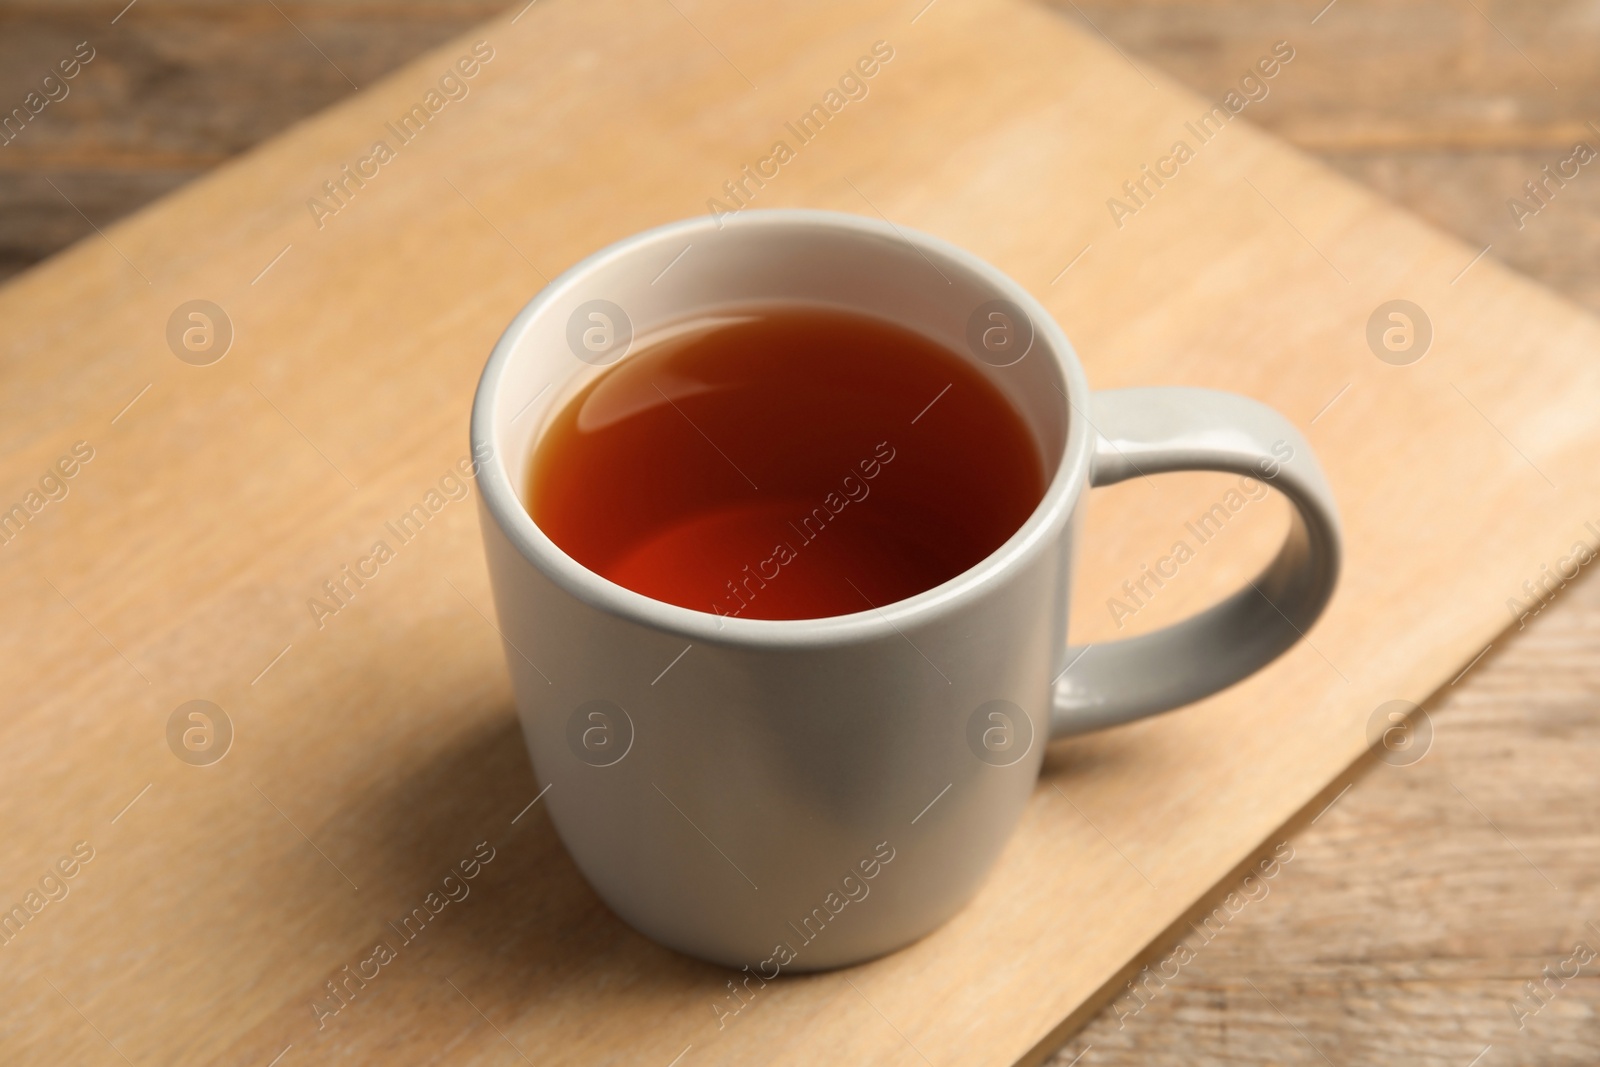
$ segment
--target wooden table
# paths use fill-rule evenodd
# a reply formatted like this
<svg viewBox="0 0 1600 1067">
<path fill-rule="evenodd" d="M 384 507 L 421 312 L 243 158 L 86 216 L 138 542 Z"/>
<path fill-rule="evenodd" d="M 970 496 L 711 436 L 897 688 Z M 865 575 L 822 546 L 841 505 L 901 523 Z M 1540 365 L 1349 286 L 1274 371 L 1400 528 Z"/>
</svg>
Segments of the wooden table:
<svg viewBox="0 0 1600 1067">
<path fill-rule="evenodd" d="M 1438 733 L 1433 753 L 1414 767 L 1377 766 L 1293 842 L 1298 856 L 1284 881 L 1136 1018 L 1109 1008 L 1070 1042 L 1057 1062 L 1109 1063 L 1280 1062 L 1467 1062 L 1487 1044 L 1497 1046 L 1481 1062 L 1581 1062 L 1596 1042 L 1593 980 L 1574 981 L 1513 1040 L 1506 1039 L 1507 1000 L 1519 998 L 1522 979 L 1565 954 L 1575 913 L 1595 917 L 1595 728 L 1592 714 L 1595 586 L 1580 580 L 1526 632 L 1497 646 L 1431 710 Z M 1581 64 L 1594 32 L 1553 18 L 1543 26 L 1518 21 L 1514 9 L 1374 8 L 1344 0 L 1311 23 L 1299 8 L 1233 5 L 1083 7 L 1081 13 L 1139 62 L 1175 73 L 1206 95 L 1219 96 L 1267 42 L 1285 37 L 1299 49 L 1293 80 L 1280 79 L 1253 118 L 1509 261 L 1594 307 L 1595 211 L 1600 183 L 1586 172 L 1520 232 L 1509 225 L 1503 200 L 1542 163 L 1560 159 L 1594 116 L 1594 72 Z M 122 173 L 134 193 L 180 179 L 350 88 L 334 64 L 359 83 L 418 45 L 493 12 L 481 5 L 405 18 L 371 9 L 286 10 L 330 55 L 328 64 L 279 16 L 221 7 L 195 14 L 166 12 L 146 1 L 103 40 L 135 43 L 122 54 L 109 43 L 96 59 L 136 84 L 174 63 L 183 76 L 218 84 L 287 63 L 306 95 L 162 91 L 193 121 L 162 130 L 158 149 L 106 82 L 81 81 L 78 95 L 0 154 L 0 180 L 11 202 L 32 189 L 34 206 L 62 199 L 38 178 L 50 175 L 88 216 L 103 224 L 129 200 L 99 192 L 93 168 Z M 75 208 L 7 213 L 7 220 L 42 219 L 42 234 L 7 234 L 16 261 L 84 224 Z M 41 16 L 12 7 L 5 16 L 51 46 L 78 14 Z M 1572 911 L 1556 914 L 1539 894 L 1546 877 L 1571 899 Z M 180 30 L 218 47 L 162 50 Z M 84 113 L 98 93 L 108 105 L 100 119 Z M 120 144 L 106 133 L 122 121 Z"/>
</svg>

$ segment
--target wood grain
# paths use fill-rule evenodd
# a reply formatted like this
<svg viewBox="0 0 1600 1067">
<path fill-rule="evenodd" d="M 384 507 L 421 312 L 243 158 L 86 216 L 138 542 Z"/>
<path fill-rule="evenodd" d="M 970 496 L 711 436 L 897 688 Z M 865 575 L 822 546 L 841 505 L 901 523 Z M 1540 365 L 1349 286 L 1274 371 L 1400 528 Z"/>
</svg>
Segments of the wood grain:
<svg viewBox="0 0 1600 1067">
<path fill-rule="evenodd" d="M 1576 942 L 1600 948 L 1599 821 L 1595 811 L 1597 721 L 1594 713 L 1600 585 L 1585 575 L 1526 628 L 1502 636 L 1469 674 L 1426 705 L 1434 734 L 1428 754 L 1415 764 L 1372 763 L 1319 819 L 1290 838 L 1295 857 L 1276 881 L 1146 1005 L 1125 996 L 1071 1039 L 1050 1063 L 1187 1065 L 1300 1063 L 1465 1065 L 1492 1046 L 1481 1064 L 1592 1064 L 1599 1038 L 1600 984 L 1589 967 L 1533 1015 L 1519 1016 L 1510 1005 L 1529 1008 L 1524 984 L 1570 955 Z M 1185 931 L 1160 943 L 1155 958 L 1167 958 Z"/>
<path fill-rule="evenodd" d="M 0 279 L 10 275 L 183 184 L 457 34 L 503 10 L 504 4 L 474 0 L 448 0 L 431 4 L 313 3 L 233 3 L 216 0 L 141 0 L 111 23 L 127 3 L 67 3 L 8 0 L 0 6 L 0 109 L 21 106 L 27 93 L 81 42 L 89 42 L 96 56 L 68 86 L 67 96 L 49 105 L 0 151 Z"/>
<path fill-rule="evenodd" d="M 593 1061 L 605 1050 L 667 1061 L 683 1046 L 667 1035 L 701 1035 L 721 977 L 642 943 L 598 909 L 536 812 L 508 825 L 537 787 L 529 780 L 507 706 L 466 508 L 451 512 L 379 588 L 325 633 L 298 633 L 296 605 L 456 458 L 461 413 L 483 350 L 538 278 L 608 238 L 695 204 L 776 121 L 750 106 L 731 64 L 679 22 L 644 23 L 629 42 L 635 63 L 557 119 L 529 110 L 527 99 L 585 79 L 584 57 L 560 42 L 596 40 L 604 13 L 537 8 L 514 73 L 478 87 L 497 121 L 463 107 L 321 245 L 299 245 L 254 288 L 246 281 L 307 226 L 301 199 L 361 137 L 351 135 L 416 93 L 445 53 L 0 293 L 8 322 L 26 324 L 6 353 L 6 483 L 22 491 L 76 434 L 95 431 L 103 446 L 64 499 L 9 546 L 8 600 L 31 624 L 2 654 L 26 685 L 7 720 L 5 871 L 41 870 L 81 834 L 105 844 L 7 968 L 8 1001 L 27 1007 L 28 1026 L 7 1025 L 9 1056 L 24 1059 L 266 1062 L 288 1042 L 297 1056 Z M 1343 766 L 1366 742 L 1359 709 L 1329 692 L 1339 662 L 1360 689 L 1420 699 L 1493 634 L 1503 591 L 1559 552 L 1592 493 L 1582 419 L 1595 385 L 1573 360 L 1594 347 L 1594 325 L 1485 263 L 1453 292 L 1445 276 L 1471 252 L 1420 231 L 1243 129 L 1053 292 L 1049 282 L 1102 221 L 1103 195 L 1142 158 L 1144 132 L 1192 113 L 1197 102 L 1154 90 L 1058 22 L 1003 4 L 920 24 L 905 84 L 884 82 L 859 127 L 822 146 L 779 201 L 871 209 L 971 244 L 1049 299 L 1100 386 L 1149 376 L 1242 388 L 1309 420 L 1349 371 L 1357 387 L 1314 428 L 1352 521 L 1350 595 L 1306 649 L 1251 687 L 1159 723 L 1062 748 L 1005 868 L 968 914 L 910 952 L 853 972 L 773 989 L 732 1035 L 682 1036 L 696 1058 L 1009 1062 L 1077 1006 L 1309 798 L 1321 783 L 1306 766 Z M 504 846 L 471 900 L 351 1007 L 345 1031 L 304 1036 L 310 996 L 481 838 Z M 789 21 L 782 45 L 721 12 L 694 12 L 741 65 L 763 72 L 764 90 L 798 107 L 878 25 Z M 1094 516 L 1100 550 L 1085 562 L 1086 604 L 1216 490 L 1201 480 L 1109 492 Z M 1360 325 L 1396 270 L 1417 280 L 1438 314 L 1448 369 L 1380 367 L 1361 347 Z M 238 313 L 240 348 L 204 370 L 177 365 L 159 340 L 166 313 L 196 288 L 219 294 Z M 206 770 L 182 766 L 165 749 L 166 715 L 181 700 L 205 694 L 236 712 L 239 748 Z M 649 126 L 692 99 L 718 120 L 685 145 L 606 142 L 596 118 L 620 99 Z M 1173 615 L 1220 589 L 1275 533 L 1271 508 L 1215 550 L 1215 570 L 1154 605 Z M 1065 162 L 1052 145 L 1091 111 L 1111 128 L 1099 157 Z M 521 114 L 539 143 L 569 150 L 530 164 L 489 133 Z M 1377 438 L 1440 478 L 1420 485 L 1367 461 Z M 1448 387 L 1492 398 L 1494 426 L 1461 407 Z M 1563 488 L 1546 493 L 1494 424 Z M 1240 209 L 1242 172 L 1274 199 Z M 434 179 L 472 175 L 471 204 Z M 1350 270 L 1358 296 L 1341 291 L 1324 255 Z M 912 11 L 884 13 L 881 32 L 901 32 Z M 47 367 L 27 357 L 47 345 L 70 356 Z M 637 42 L 669 40 L 670 69 Z M 1451 522 L 1420 505 L 1445 490 Z M 1049 248 L 1026 220 L 1052 216 Z M 1063 886 L 1060 854 L 1084 858 Z"/>
<path fill-rule="evenodd" d="M 1325 1063 L 1295 1027 L 1337 1064 L 1465 1064 L 1493 1045 L 1480 1064 L 1589 1064 L 1599 1043 L 1595 980 L 1575 981 L 1520 1031 L 1507 1004 L 1523 1000 L 1523 984 L 1583 939 L 1594 945 L 1600 910 L 1590 872 L 1600 868 L 1593 797 L 1600 788 L 1594 632 L 1598 587 L 1585 576 L 1524 632 L 1512 631 L 1431 709 L 1437 746 L 1423 764 L 1401 768 L 1376 763 L 1321 821 L 1291 838 L 1300 855 L 1314 857 L 1201 955 L 1166 995 L 1132 1017 L 1108 1007 L 1051 1061 L 1087 1065 Z M 1231 87 L 1268 39 L 1293 39 L 1302 65 L 1279 83 L 1252 119 L 1421 216 L 1596 311 L 1600 308 L 1600 181 L 1587 172 L 1519 231 L 1504 201 L 1579 139 L 1600 145 L 1588 122 L 1600 115 L 1600 72 L 1584 60 L 1600 43 L 1590 4 L 1559 4 L 1533 9 L 1501 4 L 1376 3 L 1342 0 L 1312 26 L 1303 4 L 1211 2 L 1081 5 L 1085 14 L 1131 56 L 1214 99 Z M 1555 893 L 1456 792 L 1452 780 L 1563 888 Z M 1553 92 L 1531 64 L 1553 76 L 1562 89 Z M 1553 861 L 1568 865 L 1570 881 L 1550 869 Z"/>
<path fill-rule="evenodd" d="M 1209 99 L 1220 98 L 1273 40 L 1290 40 L 1297 50 L 1296 69 L 1271 87 L 1271 96 L 1247 113 L 1251 121 L 1301 147 L 1478 249 L 1553 287 L 1595 311 L 1600 304 L 1600 176 L 1587 167 L 1537 215 L 1518 228 L 1506 204 L 1544 166 L 1564 159 L 1578 140 L 1600 147 L 1600 70 L 1592 61 L 1600 36 L 1592 2 L 1571 0 L 1533 6 L 1502 0 L 1451 3 L 1440 0 L 1339 0 L 1333 5 L 1272 0 L 1136 0 L 1125 4 L 1077 4 L 1083 15 L 1140 64 L 1174 76 Z M 1080 18 L 1073 4 L 1061 2 L 1063 13 Z"/>
</svg>

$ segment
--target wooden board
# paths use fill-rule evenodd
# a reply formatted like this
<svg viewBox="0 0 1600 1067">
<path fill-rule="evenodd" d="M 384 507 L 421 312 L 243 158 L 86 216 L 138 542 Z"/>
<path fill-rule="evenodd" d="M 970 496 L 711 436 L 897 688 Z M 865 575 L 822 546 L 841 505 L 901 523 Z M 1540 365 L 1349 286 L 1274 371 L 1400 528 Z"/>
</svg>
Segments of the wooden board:
<svg viewBox="0 0 1600 1067">
<path fill-rule="evenodd" d="M 1580 977 L 1531 1001 L 1525 984 L 1569 957 L 1578 943 L 1600 943 L 1600 814 L 1593 800 L 1600 785 L 1600 723 L 1594 695 L 1600 688 L 1600 584 L 1587 574 L 1560 591 L 1553 604 L 1520 630 L 1513 627 L 1467 673 L 1426 703 L 1433 743 L 1416 763 L 1375 761 L 1324 811 L 1318 803 L 1307 814 L 1317 820 L 1289 837 L 1295 858 L 1265 890 L 1259 889 L 1166 987 L 1153 989 L 1147 1004 L 1123 995 L 1108 1005 L 1049 1061 L 1052 1067 L 1130 1067 L 1175 1067 L 1304 1064 L 1402 1064 L 1448 1067 L 1536 1064 L 1540 1067 L 1587 1067 L 1594 1062 L 1600 1006 L 1600 980 L 1586 967 Z M 1202 943 L 1184 928 L 1153 945 L 1155 960 L 1166 959 L 1179 942 Z"/>
<path fill-rule="evenodd" d="M 1540 291 L 1449 242 L 1236 122 L 1118 230 L 1104 200 L 1164 153 L 1206 105 L 1142 74 L 1050 13 L 1009 2 L 910 8 L 811 5 L 751 26 L 729 7 L 647 11 L 556 1 L 484 28 L 496 60 L 321 231 L 304 205 L 478 38 L 455 44 L 3 290 L 5 499 L 18 499 L 79 439 L 96 455 L 4 550 L 6 715 L 0 856 L 16 901 L 80 840 L 95 854 L 5 947 L 6 1056 L 21 1062 L 271 1062 L 337 1058 L 474 1062 L 695 1062 L 1014 1062 L 1108 994 L 1120 970 L 1302 809 L 1366 747 L 1365 721 L 1383 699 L 1423 699 L 1505 626 L 1505 600 L 1564 552 L 1594 510 L 1595 323 Z M 651 947 L 599 907 L 543 821 L 509 704 L 469 504 L 453 501 L 356 600 L 318 631 L 304 605 L 465 452 L 465 405 L 488 345 L 542 277 L 640 226 L 695 212 L 879 38 L 897 55 L 760 201 L 882 213 L 968 245 L 1029 285 L 1064 321 L 1098 386 L 1170 381 L 1237 389 L 1270 401 L 1310 428 L 1347 514 L 1350 566 L 1334 610 L 1305 646 L 1258 679 L 1180 715 L 1057 748 L 1024 825 L 983 895 L 948 927 L 907 951 L 857 970 L 770 985 L 720 1032 L 711 1009 L 729 975 Z M 1104 601 L 1226 485 L 1176 477 L 1098 495 L 1078 595 L 1079 632 L 1110 633 Z M 471 889 L 319 1030 L 311 1003 L 483 841 L 496 852 Z M 1266 504 L 1251 509 L 1136 621 L 1149 626 L 1207 601 L 1265 554 L 1283 515 Z M 225 306 L 239 334 L 228 357 L 207 368 L 178 363 L 162 336 L 173 307 L 198 296 Z M 1363 337 L 1372 308 L 1398 295 L 1427 307 L 1436 333 L 1429 356 L 1407 368 L 1378 362 Z M 225 707 L 238 733 L 225 760 L 201 769 L 175 759 L 165 735 L 172 710 L 197 697 Z"/>
</svg>

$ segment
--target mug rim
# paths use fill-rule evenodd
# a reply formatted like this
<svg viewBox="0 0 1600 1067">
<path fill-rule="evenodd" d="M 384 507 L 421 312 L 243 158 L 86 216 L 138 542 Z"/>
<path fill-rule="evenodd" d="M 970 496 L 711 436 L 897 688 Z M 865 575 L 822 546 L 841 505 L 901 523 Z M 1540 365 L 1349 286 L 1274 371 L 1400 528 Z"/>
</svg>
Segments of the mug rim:
<svg viewBox="0 0 1600 1067">
<path fill-rule="evenodd" d="M 1020 284 L 975 254 L 933 235 L 870 217 L 815 209 L 755 209 L 742 211 L 724 224 L 706 214 L 638 231 L 585 257 L 542 287 L 507 325 L 490 354 L 476 389 L 470 419 L 470 446 L 475 457 L 488 450 L 476 476 L 482 501 L 503 536 L 529 564 L 569 595 L 598 610 L 697 642 L 762 649 L 833 646 L 887 638 L 946 616 L 1028 565 L 1065 524 L 1088 480 L 1091 455 L 1087 381 L 1073 347 L 1054 317 Z M 940 257 L 990 285 L 1034 319 L 1036 343 L 1042 339 L 1053 354 L 1065 386 L 1066 434 L 1056 472 L 1030 516 L 995 550 L 956 576 L 910 597 L 850 614 L 807 619 L 748 619 L 689 608 L 654 599 L 598 575 L 565 552 L 536 524 L 523 504 L 497 444 L 496 401 L 506 369 L 516 357 L 536 316 L 600 267 L 665 237 L 690 237 L 726 226 L 750 228 L 795 226 L 820 227 L 904 241 L 922 253 Z"/>
</svg>

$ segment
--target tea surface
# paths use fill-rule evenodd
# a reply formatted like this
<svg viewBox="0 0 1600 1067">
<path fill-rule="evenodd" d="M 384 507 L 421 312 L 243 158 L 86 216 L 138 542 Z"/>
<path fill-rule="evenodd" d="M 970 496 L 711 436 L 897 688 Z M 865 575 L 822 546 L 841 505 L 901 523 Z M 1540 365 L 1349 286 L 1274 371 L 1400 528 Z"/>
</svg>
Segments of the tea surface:
<svg viewBox="0 0 1600 1067">
<path fill-rule="evenodd" d="M 765 619 L 819 618 L 864 611 L 915 595 L 960 574 L 994 551 L 1022 525 L 1042 498 L 1045 477 L 1038 449 L 1020 414 L 976 365 L 915 332 L 879 319 L 813 306 L 776 306 L 696 319 L 659 334 L 596 378 L 558 412 L 537 444 L 525 499 L 535 522 L 571 557 L 607 579 L 658 600 L 718 615 Z"/>
</svg>

